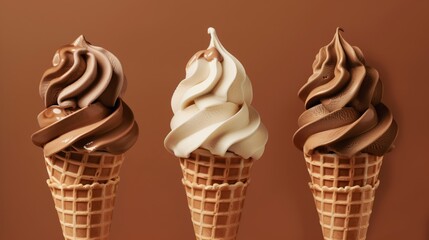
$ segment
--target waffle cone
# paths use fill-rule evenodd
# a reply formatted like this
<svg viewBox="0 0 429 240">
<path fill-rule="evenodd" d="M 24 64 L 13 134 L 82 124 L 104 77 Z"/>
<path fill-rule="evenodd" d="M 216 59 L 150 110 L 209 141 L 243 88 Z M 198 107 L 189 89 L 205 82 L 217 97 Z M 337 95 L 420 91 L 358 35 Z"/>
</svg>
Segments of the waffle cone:
<svg viewBox="0 0 429 240">
<path fill-rule="evenodd" d="M 95 152 L 91 153 L 66 150 L 45 158 L 45 162 L 48 174 L 51 181 L 59 184 L 74 185 L 79 184 L 106 183 L 111 179 L 117 178 L 124 159 L 124 154 L 117 155 L 101 152 Z"/>
<path fill-rule="evenodd" d="M 379 184 L 379 180 L 374 186 L 367 185 L 363 187 L 359 186 L 338 188 L 336 187 L 329 187 L 316 185 L 309 183 L 310 188 L 312 191 L 319 217 L 319 221 L 322 229 L 323 235 L 325 240 L 365 240 L 373 205 L 375 195 L 375 191 Z"/>
<path fill-rule="evenodd" d="M 253 159 L 245 159 L 231 152 L 227 152 L 224 157 L 211 154 L 209 151 L 202 149 L 198 149 L 190 154 L 189 158 L 180 158 L 180 163 L 182 170 L 184 180 L 185 179 L 192 183 L 208 185 L 227 183 L 232 184 L 240 181 L 244 183 L 248 181 L 250 176 L 250 170 L 253 164 Z"/>
<path fill-rule="evenodd" d="M 119 181 L 119 177 L 104 184 L 98 183 L 94 183 L 90 185 L 63 185 L 53 182 L 49 178 L 47 181 L 49 187 L 54 201 L 65 240 L 107 240 L 109 236 L 114 206 L 115 197 L 117 188 Z"/>
<path fill-rule="evenodd" d="M 239 182 L 232 184 L 227 183 L 210 185 L 208 186 L 194 183 L 182 178 L 182 182 L 185 187 L 188 203 L 194 228 L 195 235 L 197 240 L 235 240 L 237 236 L 240 220 L 249 181 L 245 183 Z"/>
<path fill-rule="evenodd" d="M 374 186 L 378 181 L 379 172 L 381 168 L 383 156 L 376 156 L 364 153 L 361 153 L 350 158 L 344 158 L 334 154 L 323 154 L 316 152 L 310 156 L 305 156 L 307 168 L 311 178 L 311 182 L 316 185 L 331 187 L 362 186 L 369 185 Z"/>
</svg>

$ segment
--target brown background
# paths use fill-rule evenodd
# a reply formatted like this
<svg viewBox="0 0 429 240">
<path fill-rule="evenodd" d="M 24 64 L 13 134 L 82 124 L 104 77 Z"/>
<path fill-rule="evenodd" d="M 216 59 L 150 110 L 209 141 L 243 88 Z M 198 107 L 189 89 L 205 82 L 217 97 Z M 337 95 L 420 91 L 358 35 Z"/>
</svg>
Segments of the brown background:
<svg viewBox="0 0 429 240">
<path fill-rule="evenodd" d="M 379 70 L 384 84 L 384 102 L 392 109 L 400 128 L 395 150 L 386 156 L 381 175 L 381 186 L 377 193 L 368 239 L 402 239 L 429 240 L 429 160 L 424 151 L 429 148 L 428 109 L 427 105 L 429 49 L 429 1 L 394 1 L 390 0 L 340 1 L 325 0 L 293 1 L 278 0 L 252 1 L 241 0 L 219 1 L 194 0 L 166 1 L 98 0 L 72 1 L 62 0 L 24 1 L 0 0 L 0 93 L 1 119 L 0 150 L 2 154 L 0 169 L 0 239 L 61 239 L 60 228 L 48 188 L 45 183 L 46 175 L 41 149 L 31 145 L 30 136 L 37 129 L 36 116 L 42 109 L 42 103 L 38 95 L 38 85 L 41 75 L 49 66 L 54 52 L 59 46 L 72 42 L 79 34 L 85 34 L 88 40 L 115 53 L 123 64 L 130 85 L 124 99 L 132 108 L 141 131 L 138 142 L 127 154 L 127 159 L 121 173 L 122 177 L 112 227 L 111 239 L 193 239 L 193 231 L 182 185 L 178 161 L 163 148 L 163 140 L 169 129 L 169 122 L 172 115 L 169 102 L 176 85 L 184 78 L 184 67 L 193 53 L 208 46 L 207 26 L 216 27 L 223 45 L 243 63 L 254 86 L 254 104 L 271 134 L 264 156 L 253 168 L 253 179 L 248 195 L 238 238 L 247 240 L 270 239 L 286 239 L 309 240 L 321 239 L 321 233 L 312 197 L 307 185 L 309 181 L 301 152 L 294 148 L 291 139 L 296 127 L 296 120 L 303 109 L 303 104 L 296 96 L 298 90 L 312 72 L 311 65 L 319 48 L 330 42 L 337 26 L 343 26 L 345 39 L 362 49 L 369 64 Z"/>
</svg>

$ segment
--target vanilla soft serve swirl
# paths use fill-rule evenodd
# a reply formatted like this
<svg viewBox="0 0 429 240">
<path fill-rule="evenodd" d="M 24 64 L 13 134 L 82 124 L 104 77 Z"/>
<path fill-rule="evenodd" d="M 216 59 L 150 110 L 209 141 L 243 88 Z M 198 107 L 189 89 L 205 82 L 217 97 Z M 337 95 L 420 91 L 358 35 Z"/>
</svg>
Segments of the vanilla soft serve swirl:
<svg viewBox="0 0 429 240">
<path fill-rule="evenodd" d="M 251 84 L 241 63 L 222 46 L 213 28 L 208 29 L 211 36 L 211 41 L 207 50 L 197 52 L 191 59 L 186 68 L 186 78 L 179 84 L 172 97 L 171 105 L 174 115 L 171 121 L 171 131 L 165 139 L 165 147 L 179 157 L 188 157 L 190 153 L 199 148 L 205 149 L 216 155 L 224 156 L 226 152 L 232 152 L 244 158 L 259 159 L 263 153 L 268 136 L 266 128 L 262 123 L 259 115 L 251 105 L 253 93 Z"/>
</svg>

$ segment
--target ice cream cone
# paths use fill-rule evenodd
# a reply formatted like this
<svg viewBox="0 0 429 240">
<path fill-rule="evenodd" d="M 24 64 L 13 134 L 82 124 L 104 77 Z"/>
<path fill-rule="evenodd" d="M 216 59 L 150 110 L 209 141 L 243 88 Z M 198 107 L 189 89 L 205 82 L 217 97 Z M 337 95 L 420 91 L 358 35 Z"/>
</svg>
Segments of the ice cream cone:
<svg viewBox="0 0 429 240">
<path fill-rule="evenodd" d="M 52 195 L 59 218 L 65 240 L 107 240 L 109 235 L 117 187 L 119 182 L 119 177 L 102 184 L 97 183 L 82 185 L 83 184 L 73 185 L 63 185 L 47 180 L 48 185 L 51 191 Z"/>
<path fill-rule="evenodd" d="M 73 185 L 80 184 L 105 183 L 112 179 L 118 178 L 120 169 L 124 160 L 124 154 L 116 155 L 103 152 L 96 152 L 92 153 L 67 150 L 63 150 L 49 157 L 45 157 L 45 161 L 49 177 L 51 181 L 60 184 Z"/>
<path fill-rule="evenodd" d="M 316 185 L 331 187 L 362 186 L 369 185 L 374 186 L 378 181 L 379 172 L 381 168 L 383 156 L 377 156 L 364 153 L 360 153 L 349 158 L 344 158 L 334 154 L 323 154 L 316 152 L 310 156 L 304 155 L 309 173 L 311 178 L 311 182 Z"/>
<path fill-rule="evenodd" d="M 320 186 L 315 184 L 309 183 L 310 188 L 312 191 L 319 217 L 320 224 L 322 228 L 323 235 L 325 240 L 365 240 L 374 201 L 375 191 L 379 184 L 379 180 L 374 186 L 366 185 L 364 187 L 358 186 L 349 187 L 349 186 L 339 188 L 337 187 L 332 187 Z"/>
<path fill-rule="evenodd" d="M 172 97 L 171 104 L 174 115 L 170 123 L 171 130 L 164 140 L 165 148 L 179 158 L 183 176 L 182 181 L 185 187 L 195 233 L 197 240 L 232 240 L 236 238 L 247 187 L 250 181 L 250 171 L 254 161 L 260 159 L 263 154 L 268 137 L 268 133 L 256 109 L 252 107 L 253 92 L 251 83 L 241 63 L 224 48 L 219 39 L 214 28 L 209 28 L 208 33 L 212 36 L 208 49 L 196 52 L 190 59 L 186 67 L 186 77 L 179 83 Z M 201 71 L 208 74 L 199 74 Z"/>
<path fill-rule="evenodd" d="M 227 183 L 233 184 L 239 181 L 244 183 L 248 181 L 250 176 L 250 170 L 253 164 L 253 158 L 245 159 L 231 152 L 226 153 L 225 156 L 216 156 L 204 149 L 198 149 L 190 154 L 189 158 L 180 158 L 180 163 L 182 170 L 184 180 L 185 179 L 192 183 L 208 185 Z"/>
<path fill-rule="evenodd" d="M 190 210 L 195 234 L 197 240 L 236 240 L 241 216 L 241 214 L 246 196 L 246 192 L 249 181 L 245 183 L 239 182 L 232 184 L 225 183 L 221 184 L 207 185 L 192 183 L 188 180 L 182 179 L 182 183 L 184 184 L 188 201 L 188 205 Z"/>
<path fill-rule="evenodd" d="M 297 148 L 303 151 L 307 167 L 311 180 L 310 187 L 313 193 L 325 240 L 365 240 L 375 192 L 379 184 L 378 178 L 384 155 L 392 149 L 394 141 L 397 135 L 398 127 L 391 111 L 382 101 L 383 86 L 378 71 L 367 64 L 364 56 L 361 50 L 347 42 L 342 35 L 343 29 L 338 27 L 331 42 L 320 49 L 312 65 L 313 73 L 299 91 L 298 96 L 304 103 L 305 110 L 298 119 L 298 129 L 292 138 Z"/>
<path fill-rule="evenodd" d="M 31 139 L 35 145 L 42 148 L 49 178 L 47 182 L 52 194 L 63 232 L 64 238 L 68 240 L 103 240 L 108 239 L 120 169 L 124 160 L 124 155 L 136 142 L 139 131 L 131 108 L 123 101 L 122 97 L 126 90 L 127 82 L 121 63 L 115 55 L 106 49 L 91 44 L 81 35 L 73 42 L 57 49 L 53 58 L 52 65 L 44 73 L 39 85 L 39 92 L 45 108 L 36 116 L 40 129 L 31 135 Z"/>
</svg>

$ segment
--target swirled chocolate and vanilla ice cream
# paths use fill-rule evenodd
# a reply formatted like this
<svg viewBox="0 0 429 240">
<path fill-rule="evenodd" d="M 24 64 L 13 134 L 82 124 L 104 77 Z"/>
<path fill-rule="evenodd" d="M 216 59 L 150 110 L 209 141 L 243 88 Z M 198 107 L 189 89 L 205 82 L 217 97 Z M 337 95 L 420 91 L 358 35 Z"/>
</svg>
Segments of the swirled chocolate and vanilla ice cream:
<svg viewBox="0 0 429 240">
<path fill-rule="evenodd" d="M 138 136 L 138 128 L 131 110 L 127 104 L 123 101 L 122 96 L 126 88 L 126 79 L 120 62 L 112 53 L 100 47 L 92 45 L 81 36 L 72 43 L 59 48 L 54 55 L 51 67 L 44 72 L 40 83 L 39 92 L 46 108 L 37 117 L 41 129 L 32 135 L 32 142 L 43 149 L 45 161 L 49 176 L 48 185 L 51 190 L 60 218 L 65 239 L 102 237 L 103 239 L 108 236 L 116 188 L 119 181 L 119 171 L 124 159 L 124 153 L 135 143 Z M 95 199 L 103 203 L 104 208 L 96 210 L 89 207 L 80 209 L 79 213 L 75 212 L 69 217 L 63 216 L 72 209 L 65 209 L 73 205 L 63 203 L 79 201 L 89 204 Z M 79 191 L 88 193 L 78 201 L 78 196 L 72 194 Z M 95 210 L 101 218 L 90 216 L 95 214 Z"/>
<path fill-rule="evenodd" d="M 317 55 L 313 64 L 313 73 L 299 91 L 298 96 L 305 102 L 305 110 L 298 119 L 299 128 L 294 135 L 293 140 L 297 148 L 303 151 L 311 181 L 310 186 L 312 190 L 325 239 L 365 239 L 375 191 L 379 184 L 378 177 L 384 155 L 391 149 L 397 134 L 397 125 L 390 110 L 382 101 L 382 84 L 377 70 L 367 65 L 363 53 L 358 47 L 350 45 L 341 35 L 342 29 L 338 28 L 332 41 L 326 46 L 322 47 Z M 333 203 L 329 208 L 323 202 Z M 332 207 L 336 205 L 345 207 L 341 208 Z M 330 199 L 334 195 L 337 199 Z"/>
<path fill-rule="evenodd" d="M 174 115 L 171 121 L 171 131 L 165 139 L 164 143 L 166 148 L 179 158 L 183 173 L 183 183 L 186 190 L 197 239 L 231 239 L 237 233 L 241 208 L 245 197 L 245 191 L 249 182 L 250 169 L 254 161 L 260 158 L 264 151 L 268 136 L 267 131 L 257 111 L 251 106 L 253 95 L 251 83 L 241 63 L 223 47 L 216 34 L 215 29 L 209 27 L 208 31 L 211 36 L 211 40 L 207 49 L 199 51 L 193 55 L 186 66 L 186 78 L 179 83 L 172 97 L 171 105 Z M 236 196 L 231 196 L 227 201 L 239 201 L 239 212 L 226 209 L 216 209 L 208 210 L 209 206 L 194 205 L 192 199 L 211 196 L 196 196 L 197 189 L 204 189 L 218 194 L 205 201 L 217 202 L 221 192 L 236 192 Z M 232 219 L 229 224 L 222 226 L 215 222 L 207 220 L 221 216 Z M 211 215 L 205 219 L 204 214 Z"/>
</svg>

